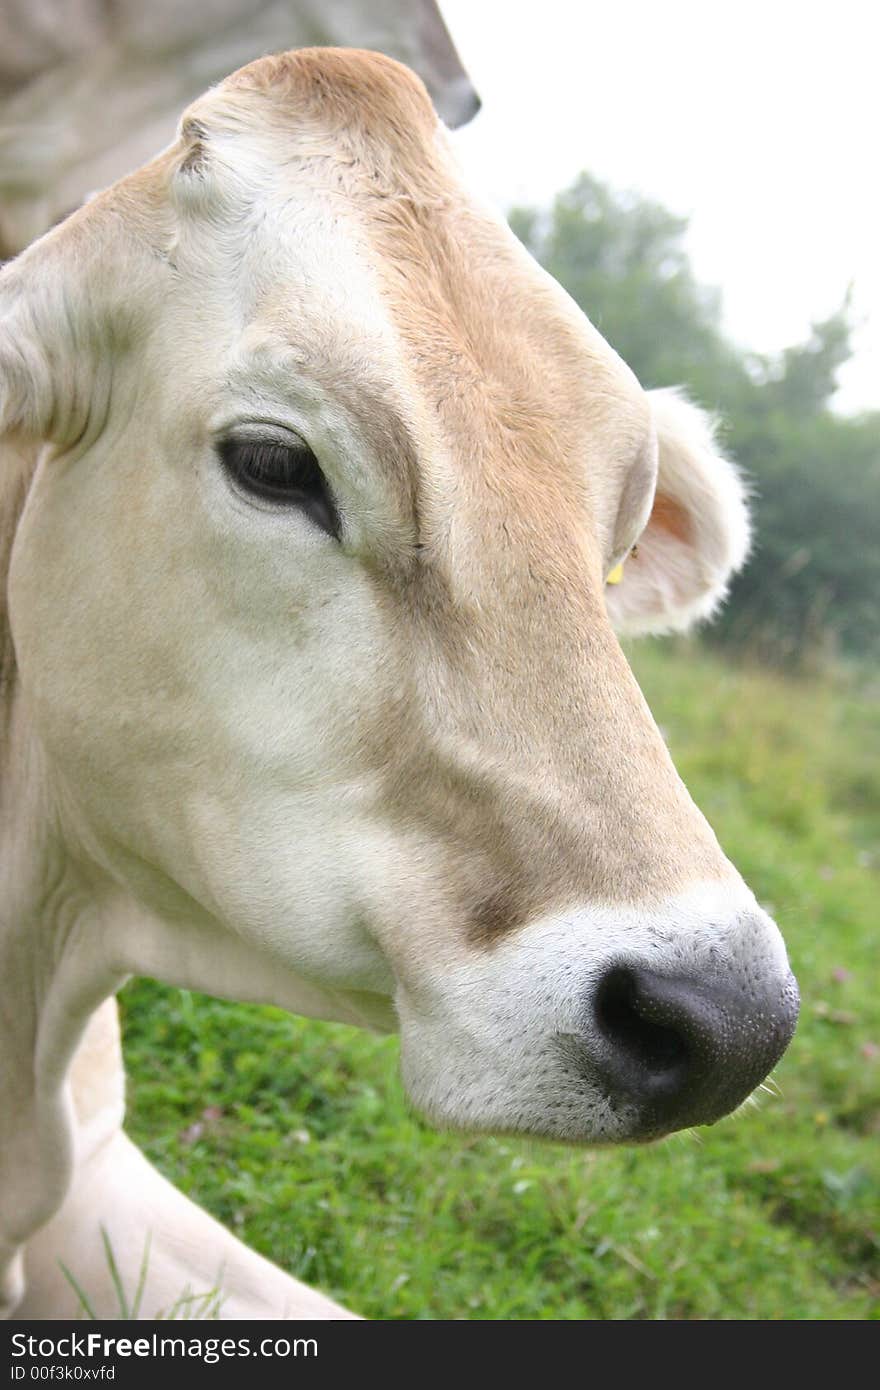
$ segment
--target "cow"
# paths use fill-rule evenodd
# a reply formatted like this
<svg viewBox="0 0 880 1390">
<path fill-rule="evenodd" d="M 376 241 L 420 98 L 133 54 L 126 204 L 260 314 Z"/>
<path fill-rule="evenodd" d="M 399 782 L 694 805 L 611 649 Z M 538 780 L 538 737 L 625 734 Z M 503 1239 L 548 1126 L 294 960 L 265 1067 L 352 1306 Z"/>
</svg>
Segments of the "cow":
<svg viewBox="0 0 880 1390">
<path fill-rule="evenodd" d="M 5 1309 L 16 1318 L 72 1315 L 77 1301 L 59 1265 L 68 1264 L 102 1316 L 118 1310 L 102 1232 L 130 1289 L 150 1240 L 142 1315 L 166 1312 L 185 1291 L 220 1291 L 222 1317 L 345 1317 L 347 1312 L 253 1254 L 159 1175 L 123 1133 L 123 1069 L 112 996 L 130 975 L 400 1033 L 402 1077 L 412 1103 L 432 1123 L 467 1131 L 536 1135 L 579 1144 L 645 1143 L 736 1110 L 777 1062 L 794 1030 L 799 997 L 778 929 L 740 878 L 682 784 L 622 652 L 617 634 L 683 629 L 713 612 L 749 545 L 744 488 L 700 410 L 674 391 L 646 392 L 589 321 L 462 181 L 423 85 L 407 68 L 375 53 L 317 48 L 260 59 L 189 107 L 174 145 L 61 223 L 0 272 L 3 623 L 2 1161 L 0 1223 Z"/>
</svg>

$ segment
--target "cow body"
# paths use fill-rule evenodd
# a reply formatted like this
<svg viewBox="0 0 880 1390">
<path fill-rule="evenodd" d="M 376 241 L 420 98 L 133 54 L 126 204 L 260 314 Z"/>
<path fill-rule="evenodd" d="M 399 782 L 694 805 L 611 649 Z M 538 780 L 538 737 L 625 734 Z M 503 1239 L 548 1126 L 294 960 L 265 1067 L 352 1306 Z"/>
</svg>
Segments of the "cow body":
<svg viewBox="0 0 880 1390">
<path fill-rule="evenodd" d="M 379 50 L 409 65 L 422 76 L 442 118 L 452 127 L 468 121 L 480 103 L 458 57 L 434 0 L 202 0 L 194 7 L 169 0 L 5 0 L 0 15 L 0 260 L 18 251 L 93 193 L 133 169 L 172 139 L 180 110 L 210 84 L 259 55 L 300 45 L 339 44 Z"/>
<path fill-rule="evenodd" d="M 189 109 L 172 149 L 98 198 L 14 262 L 0 278 L 0 422 L 6 438 L 5 519 L 8 558 L 3 826 L 7 896 L 0 948 L 18 1003 L 8 1010 L 3 1192 L 8 1306 L 44 1316 L 65 1296 L 51 1260 L 74 1244 L 109 1298 L 98 1229 L 105 1224 L 134 1279 L 148 1230 L 154 1262 L 144 1313 L 171 1306 L 183 1286 L 221 1287 L 226 1316 L 344 1315 L 253 1256 L 150 1169 L 122 1134 L 119 1048 L 105 1002 L 130 973 L 317 1016 L 401 1030 L 403 1080 L 416 1106 L 439 1124 L 603 1143 L 643 1141 L 726 1114 L 743 1100 L 778 1058 L 793 1029 L 798 1000 L 778 931 L 746 888 L 678 779 L 613 633 L 684 625 L 711 610 L 747 548 L 741 488 L 695 409 L 671 393 L 647 394 L 565 294 L 536 267 L 499 219 L 462 188 L 424 89 L 403 67 L 375 55 L 315 49 L 253 63 Z M 622 584 L 604 581 L 626 559 Z"/>
</svg>

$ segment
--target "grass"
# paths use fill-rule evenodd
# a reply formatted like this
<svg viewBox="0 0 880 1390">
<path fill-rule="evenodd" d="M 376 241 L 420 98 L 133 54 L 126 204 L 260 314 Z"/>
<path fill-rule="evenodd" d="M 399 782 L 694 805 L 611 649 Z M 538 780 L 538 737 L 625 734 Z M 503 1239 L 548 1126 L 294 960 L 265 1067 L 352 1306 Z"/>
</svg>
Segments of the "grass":
<svg viewBox="0 0 880 1390">
<path fill-rule="evenodd" d="M 140 1320 L 143 1297 L 149 1271 L 151 1232 L 146 1232 L 142 1256 L 136 1284 L 130 1297 L 119 1268 L 111 1240 L 106 1230 L 102 1225 L 101 1236 L 105 1259 L 114 1289 L 116 1304 L 113 1316 L 115 1320 Z M 215 1320 L 219 1318 L 223 1300 L 222 1288 L 214 1288 L 196 1294 L 186 1285 L 166 1308 L 156 1314 L 157 1320 Z M 100 1320 L 93 1306 L 91 1296 L 63 1261 L 58 1261 L 62 1272 L 79 1300 L 78 1318 Z"/>
<path fill-rule="evenodd" d="M 632 661 L 679 768 L 733 861 L 782 926 L 803 994 L 802 1023 L 774 1078 L 779 1092 L 713 1127 L 645 1149 L 588 1152 L 511 1139 L 470 1139 L 431 1132 L 409 1112 L 397 1074 L 397 1042 L 139 982 L 122 995 L 130 1085 L 129 1130 L 163 1171 L 252 1245 L 293 1273 L 372 1318 L 603 1319 L 863 1319 L 877 1316 L 880 1287 L 880 1009 L 877 980 L 880 867 L 880 702 L 863 683 L 803 683 L 725 664 L 697 647 L 648 645 L 633 650 Z"/>
</svg>

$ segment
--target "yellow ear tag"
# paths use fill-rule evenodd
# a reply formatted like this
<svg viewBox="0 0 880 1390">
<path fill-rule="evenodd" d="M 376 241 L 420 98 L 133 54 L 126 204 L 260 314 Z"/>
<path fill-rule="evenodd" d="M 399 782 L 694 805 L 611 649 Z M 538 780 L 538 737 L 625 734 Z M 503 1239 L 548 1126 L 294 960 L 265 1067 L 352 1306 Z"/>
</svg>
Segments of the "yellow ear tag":
<svg viewBox="0 0 880 1390">
<path fill-rule="evenodd" d="M 616 585 L 620 583 L 623 577 L 623 562 L 621 562 L 610 572 L 606 579 L 606 585 Z"/>
</svg>

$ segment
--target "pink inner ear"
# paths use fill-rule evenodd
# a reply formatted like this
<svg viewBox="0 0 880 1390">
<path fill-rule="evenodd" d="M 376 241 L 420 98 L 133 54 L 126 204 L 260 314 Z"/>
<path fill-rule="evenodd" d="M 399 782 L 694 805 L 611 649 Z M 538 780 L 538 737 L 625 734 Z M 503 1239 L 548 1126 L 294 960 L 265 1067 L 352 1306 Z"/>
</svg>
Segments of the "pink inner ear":
<svg viewBox="0 0 880 1390">
<path fill-rule="evenodd" d="M 683 506 L 667 495 L 658 493 L 655 497 L 648 525 L 663 531 L 685 544 L 690 543 L 693 538 L 692 522 L 689 514 Z"/>
</svg>

